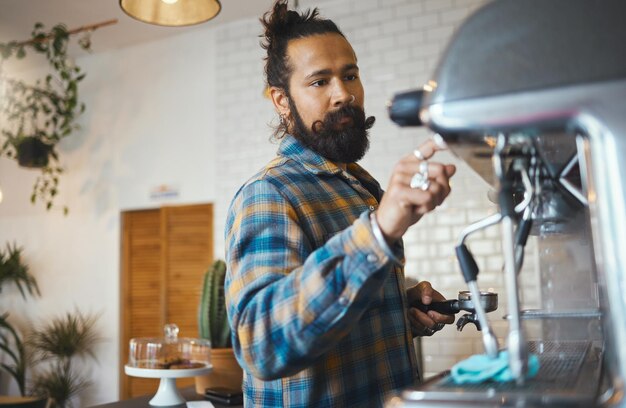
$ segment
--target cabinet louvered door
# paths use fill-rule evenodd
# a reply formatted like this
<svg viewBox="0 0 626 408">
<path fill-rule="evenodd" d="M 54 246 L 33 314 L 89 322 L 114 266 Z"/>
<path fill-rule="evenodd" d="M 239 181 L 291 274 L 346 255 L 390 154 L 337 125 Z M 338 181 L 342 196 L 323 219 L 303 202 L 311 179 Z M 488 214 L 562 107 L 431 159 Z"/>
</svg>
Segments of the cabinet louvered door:
<svg viewBox="0 0 626 408">
<path fill-rule="evenodd" d="M 164 208 L 166 231 L 165 259 L 167 290 L 165 295 L 167 304 L 166 317 L 168 321 L 176 323 L 180 330 L 179 335 L 185 337 L 198 337 L 198 328 L 197 315 L 203 276 L 213 258 L 213 244 L 212 239 L 213 224 L 211 208 L 206 205 Z"/>
<path fill-rule="evenodd" d="M 130 211 L 122 214 L 122 224 L 121 327 L 121 352 L 120 397 L 125 398 L 156 393 L 159 381 L 126 376 L 123 371 L 123 366 L 128 360 L 128 344 L 132 337 L 163 337 L 163 324 L 172 323 L 179 325 L 179 337 L 198 337 L 197 314 L 203 274 L 213 260 L 213 235 L 212 204 L 175 207 L 166 207 L 154 210 Z M 179 387 L 193 384 L 193 378 L 176 380 Z"/>
</svg>

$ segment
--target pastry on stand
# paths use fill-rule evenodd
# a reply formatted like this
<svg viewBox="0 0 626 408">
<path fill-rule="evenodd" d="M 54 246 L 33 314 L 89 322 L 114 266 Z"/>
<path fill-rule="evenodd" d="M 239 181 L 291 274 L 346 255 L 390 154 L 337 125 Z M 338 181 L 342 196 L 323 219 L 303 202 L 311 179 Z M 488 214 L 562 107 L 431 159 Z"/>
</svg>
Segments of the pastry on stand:
<svg viewBox="0 0 626 408">
<path fill-rule="evenodd" d="M 209 373 L 212 368 L 210 361 L 210 341 L 202 339 L 186 338 L 178 338 L 179 328 L 174 324 L 169 324 L 164 326 L 165 338 L 133 338 L 130 342 L 129 362 L 125 367 L 125 373 L 130 376 L 146 378 L 161 378 L 160 384 L 156 394 L 150 401 L 150 405 L 159 407 L 170 406 L 184 406 L 186 401 L 179 392 L 176 386 L 176 378 L 193 377 Z"/>
</svg>

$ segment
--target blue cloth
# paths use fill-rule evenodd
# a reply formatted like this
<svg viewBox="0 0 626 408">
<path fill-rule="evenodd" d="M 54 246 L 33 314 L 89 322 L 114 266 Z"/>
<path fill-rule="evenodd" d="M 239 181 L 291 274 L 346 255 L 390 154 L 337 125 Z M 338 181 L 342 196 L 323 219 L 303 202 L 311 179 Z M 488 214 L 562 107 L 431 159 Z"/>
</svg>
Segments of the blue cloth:
<svg viewBox="0 0 626 408">
<path fill-rule="evenodd" d="M 509 365 L 509 357 L 507 351 L 500 351 L 498 357 L 493 359 L 484 354 L 474 355 L 465 360 L 461 361 L 452 367 L 451 374 L 451 378 L 455 384 L 481 383 L 488 381 L 505 382 L 512 381 L 513 377 Z M 528 369 L 526 378 L 531 378 L 535 376 L 539 370 L 540 364 L 537 355 L 531 353 L 529 356 Z"/>
</svg>

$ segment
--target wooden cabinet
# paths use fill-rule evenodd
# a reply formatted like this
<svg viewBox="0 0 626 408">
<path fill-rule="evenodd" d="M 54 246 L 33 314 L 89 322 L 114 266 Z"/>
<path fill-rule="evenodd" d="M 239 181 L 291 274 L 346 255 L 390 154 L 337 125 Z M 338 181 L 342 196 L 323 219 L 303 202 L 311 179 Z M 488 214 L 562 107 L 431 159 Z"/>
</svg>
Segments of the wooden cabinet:
<svg viewBox="0 0 626 408">
<path fill-rule="evenodd" d="M 132 337 L 163 337 L 163 327 L 167 322 L 179 325 L 179 337 L 198 337 L 197 315 L 203 275 L 213 260 L 213 204 L 202 204 L 145 210 L 122 212 L 121 267 L 121 334 L 120 399 L 154 393 L 158 387 L 158 380 L 144 379 L 126 376 L 123 366 L 128 360 L 128 344 Z M 178 386 L 193 385 L 193 378 L 177 380 Z"/>
</svg>

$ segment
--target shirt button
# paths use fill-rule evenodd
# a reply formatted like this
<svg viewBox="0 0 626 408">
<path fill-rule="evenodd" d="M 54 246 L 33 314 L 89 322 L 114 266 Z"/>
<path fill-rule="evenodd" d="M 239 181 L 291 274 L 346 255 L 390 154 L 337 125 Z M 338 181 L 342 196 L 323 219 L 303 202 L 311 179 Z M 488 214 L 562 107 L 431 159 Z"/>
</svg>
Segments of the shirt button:
<svg viewBox="0 0 626 408">
<path fill-rule="evenodd" d="M 338 301 L 341 306 L 345 306 L 348 305 L 349 301 L 348 297 L 342 296 L 340 297 L 339 297 Z"/>
<path fill-rule="evenodd" d="M 375 206 L 371 205 L 370 204 L 369 209 L 370 211 L 374 211 L 376 209 Z"/>
<path fill-rule="evenodd" d="M 378 257 L 374 254 L 371 254 L 367 255 L 367 261 L 371 263 L 374 263 L 378 261 Z"/>
</svg>

